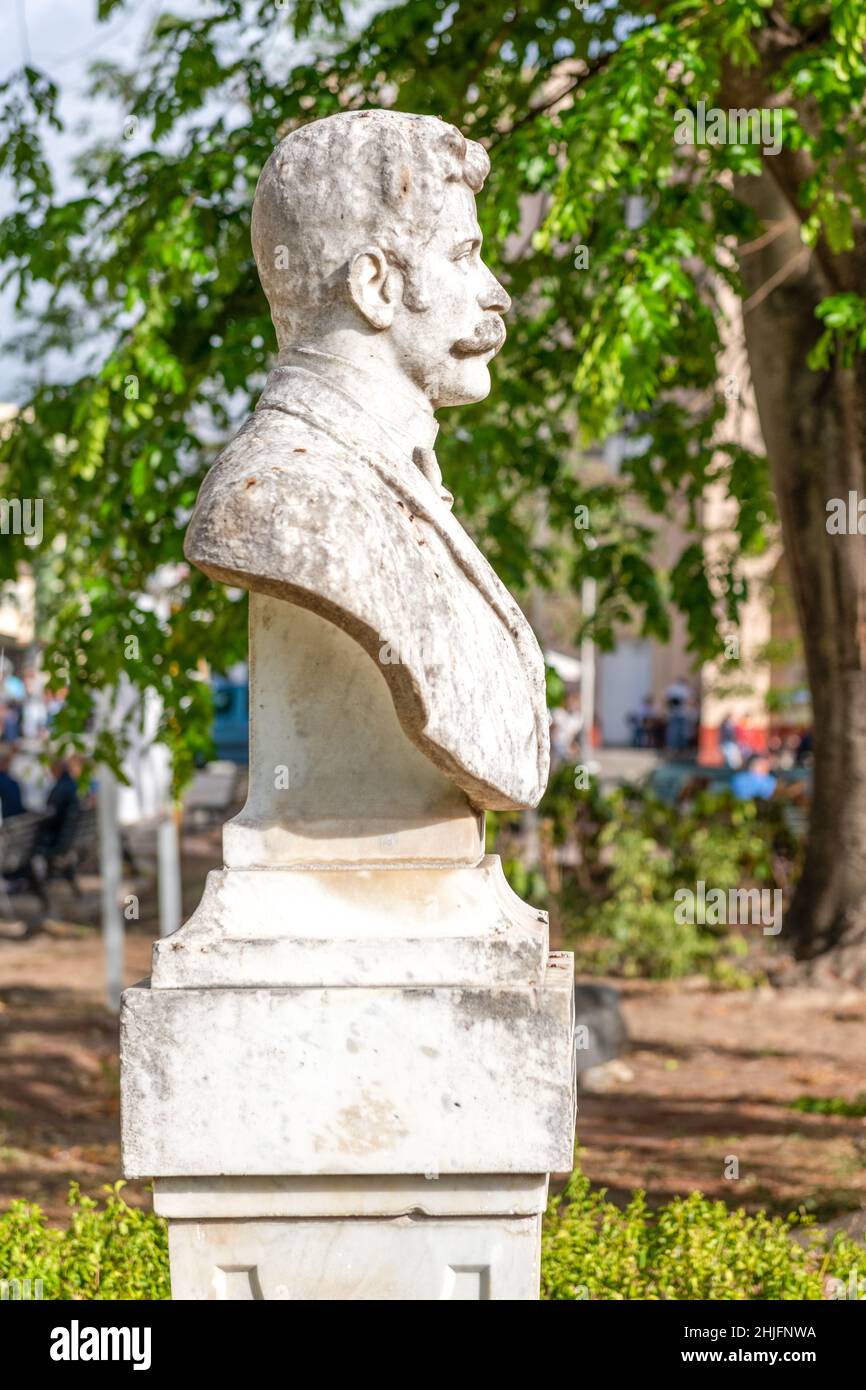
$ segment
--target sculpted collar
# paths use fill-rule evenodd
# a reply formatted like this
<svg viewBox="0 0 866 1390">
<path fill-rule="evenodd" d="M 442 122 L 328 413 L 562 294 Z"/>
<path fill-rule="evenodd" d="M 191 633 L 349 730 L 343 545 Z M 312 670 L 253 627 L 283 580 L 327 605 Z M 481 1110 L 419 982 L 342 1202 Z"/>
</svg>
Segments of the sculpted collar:
<svg viewBox="0 0 866 1390">
<path fill-rule="evenodd" d="M 521 609 L 450 510 L 451 494 L 431 485 L 432 479 L 409 451 L 408 435 L 398 445 L 393 429 L 384 427 L 381 421 L 331 378 L 330 371 L 311 371 L 306 367 L 278 363 L 271 372 L 255 412 L 275 410 L 298 417 L 318 430 L 324 430 L 353 456 L 368 462 L 398 494 L 412 515 L 430 524 L 439 532 L 459 567 L 484 595 L 516 641 L 520 643 L 528 636 L 537 654 L 537 645 Z"/>
<path fill-rule="evenodd" d="M 380 375 L 337 355 L 307 348 L 290 348 L 281 350 L 256 409 L 280 409 L 320 426 L 324 424 L 334 436 L 355 450 L 361 445 L 363 453 L 377 452 L 410 483 L 418 468 L 448 508 L 453 504 L 453 496 L 443 487 L 441 473 L 433 449 L 439 426 L 431 408 L 419 405 L 417 399 Z"/>
</svg>

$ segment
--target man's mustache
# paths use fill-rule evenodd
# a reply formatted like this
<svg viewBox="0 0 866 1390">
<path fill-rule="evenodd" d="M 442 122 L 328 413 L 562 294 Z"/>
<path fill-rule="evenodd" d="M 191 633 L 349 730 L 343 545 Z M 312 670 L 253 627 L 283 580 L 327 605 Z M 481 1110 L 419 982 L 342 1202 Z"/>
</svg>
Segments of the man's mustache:
<svg viewBox="0 0 866 1390">
<path fill-rule="evenodd" d="M 497 315 L 482 320 L 470 336 L 457 340 L 450 349 L 453 356 L 464 357 L 481 354 L 491 351 L 497 352 L 503 346 L 506 336 L 505 326 L 502 319 Z"/>
</svg>

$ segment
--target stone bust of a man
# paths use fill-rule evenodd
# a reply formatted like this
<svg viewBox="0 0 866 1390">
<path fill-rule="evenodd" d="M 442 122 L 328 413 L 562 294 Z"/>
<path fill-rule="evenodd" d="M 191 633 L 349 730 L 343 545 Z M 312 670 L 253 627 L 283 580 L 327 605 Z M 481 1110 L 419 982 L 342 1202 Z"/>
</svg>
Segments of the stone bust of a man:
<svg viewBox="0 0 866 1390">
<path fill-rule="evenodd" d="M 311 609 L 349 633 L 380 667 L 405 734 L 481 808 L 532 807 L 543 793 L 549 769 L 543 662 L 535 637 L 519 608 L 457 520 L 434 455 L 438 408 L 482 400 L 490 391 L 489 361 L 504 341 L 508 295 L 481 259 L 475 200 L 490 166 L 485 150 L 439 119 L 378 110 L 341 113 L 296 129 L 277 146 L 261 173 L 254 201 L 251 240 L 275 327 L 280 352 L 257 407 L 205 478 L 186 537 L 187 559 L 218 580 L 268 594 Z"/>
</svg>

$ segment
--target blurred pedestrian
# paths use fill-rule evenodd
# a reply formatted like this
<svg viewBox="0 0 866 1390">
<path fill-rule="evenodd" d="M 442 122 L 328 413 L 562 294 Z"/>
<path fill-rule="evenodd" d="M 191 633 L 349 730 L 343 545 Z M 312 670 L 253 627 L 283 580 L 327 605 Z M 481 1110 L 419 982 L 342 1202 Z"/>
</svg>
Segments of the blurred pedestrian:
<svg viewBox="0 0 866 1390">
<path fill-rule="evenodd" d="M 720 749 L 726 766 L 733 770 L 739 770 L 743 765 L 743 756 L 738 737 L 737 729 L 730 714 L 725 714 L 719 729 L 719 739 Z"/>
<path fill-rule="evenodd" d="M 80 806 L 78 783 L 81 767 L 80 759 L 73 755 L 66 759 L 56 759 L 50 767 L 55 780 L 48 795 L 46 805 L 46 818 L 40 829 L 36 848 L 38 853 L 49 856 L 55 852 L 61 844 L 68 828 L 77 816 Z"/>
<path fill-rule="evenodd" d="M 777 781 L 771 770 L 769 759 L 764 754 L 755 753 L 749 757 L 744 768 L 736 772 L 731 779 L 731 789 L 734 796 L 740 801 L 759 800 L 769 800 L 775 792 Z"/>
<path fill-rule="evenodd" d="M 574 761 L 579 755 L 579 738 L 583 723 L 579 691 L 570 691 L 566 696 L 563 704 L 554 708 L 551 714 L 551 749 L 554 767 Z"/>
<path fill-rule="evenodd" d="M 653 694 L 647 694 L 642 699 L 638 707 L 635 732 L 636 738 L 636 746 L 646 748 L 654 747 L 656 732 L 658 717 L 655 707 Z"/>
<path fill-rule="evenodd" d="M 805 766 L 811 759 L 813 748 L 813 730 L 810 728 L 804 731 L 800 737 L 795 756 L 795 761 L 798 766 Z"/>
<path fill-rule="evenodd" d="M 665 692 L 665 703 L 667 715 L 666 743 L 669 750 L 675 753 L 682 753 L 688 746 L 689 738 L 687 709 L 691 696 L 691 689 L 686 679 L 680 675 Z"/>
<path fill-rule="evenodd" d="M 16 701 L 11 700 L 5 705 L 2 718 L 2 738 L 4 742 L 15 743 L 21 735 L 21 707 Z"/>
<path fill-rule="evenodd" d="M 10 770 L 13 757 L 13 749 L 3 744 L 0 748 L 0 810 L 4 821 L 11 817 L 22 814 L 25 809 L 22 796 L 20 784 L 11 774 Z"/>
</svg>

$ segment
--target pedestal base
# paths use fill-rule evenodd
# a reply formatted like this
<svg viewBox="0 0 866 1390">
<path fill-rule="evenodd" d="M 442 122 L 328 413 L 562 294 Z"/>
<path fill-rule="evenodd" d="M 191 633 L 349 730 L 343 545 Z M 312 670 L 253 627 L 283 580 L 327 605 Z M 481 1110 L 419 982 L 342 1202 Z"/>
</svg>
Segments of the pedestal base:
<svg viewBox="0 0 866 1390">
<path fill-rule="evenodd" d="M 318 616 L 255 594 L 251 601 L 250 800 L 225 833 L 226 869 L 210 876 L 200 907 L 184 927 L 156 945 L 152 980 L 124 992 L 121 1017 L 121 1118 L 124 1175 L 155 1179 L 155 1208 L 169 1220 L 173 1297 L 202 1299 L 532 1299 L 538 1296 L 539 1234 L 549 1172 L 571 1171 L 574 1128 L 574 1004 L 572 956 L 548 951 L 547 918 L 511 892 L 496 856 L 483 856 L 483 818 L 440 768 L 430 765 L 401 729 L 382 673 L 350 637 Z"/>
<path fill-rule="evenodd" d="M 533 1299 L 538 1297 L 540 1229 L 549 1173 L 571 1170 L 574 1123 L 574 998 L 572 956 L 544 953 L 544 920 L 503 891 L 498 861 L 486 861 L 474 870 L 419 877 L 416 907 L 433 894 L 423 920 L 431 978 L 408 983 L 424 964 L 421 925 L 392 950 L 386 909 L 374 915 L 377 936 L 365 932 L 365 890 L 385 886 L 341 874 L 332 887 L 347 905 L 342 943 L 335 933 L 328 958 L 259 928 L 244 942 L 237 928 L 244 917 L 229 913 L 235 936 L 205 919 L 161 943 L 156 953 L 160 989 L 145 982 L 125 992 L 121 1012 L 122 1134 L 125 1176 L 155 1178 L 155 1210 L 169 1220 L 172 1288 L 175 1299 Z M 305 920 L 290 909 L 322 890 L 314 876 L 284 873 L 281 922 Z M 286 981 L 296 972 L 306 983 L 229 987 L 221 983 L 229 949 L 255 980 L 269 972 Z M 390 880 L 398 917 L 407 912 L 402 873 Z M 347 984 L 315 984 L 315 960 L 325 977 L 337 978 L 341 959 Z M 449 968 L 473 983 L 447 983 Z M 388 983 L 357 985 L 365 973 Z M 267 875 L 266 888 L 277 903 L 277 886 Z"/>
<path fill-rule="evenodd" d="M 535 1300 L 538 1296 L 540 1223 L 548 1185 L 545 1175 L 479 1176 L 454 1179 L 262 1179 L 256 1185 L 244 1180 L 168 1180 L 155 1183 L 155 1210 L 168 1216 L 173 1298 L 197 1300 Z"/>
<path fill-rule="evenodd" d="M 142 984 L 124 992 L 121 1017 L 122 1106 L 121 1117 L 124 1170 L 127 1177 L 246 1175 L 422 1175 L 571 1171 L 574 1120 L 573 971 L 571 955 L 553 955 L 539 984 L 462 987 L 152 989 Z"/>
</svg>

